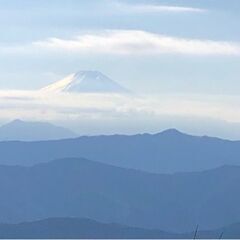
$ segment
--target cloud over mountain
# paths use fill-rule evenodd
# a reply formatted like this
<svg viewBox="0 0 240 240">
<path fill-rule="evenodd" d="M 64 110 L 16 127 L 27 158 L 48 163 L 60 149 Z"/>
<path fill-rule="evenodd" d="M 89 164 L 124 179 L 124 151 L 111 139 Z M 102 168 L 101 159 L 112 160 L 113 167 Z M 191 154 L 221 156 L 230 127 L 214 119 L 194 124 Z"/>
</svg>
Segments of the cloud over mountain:
<svg viewBox="0 0 240 240">
<path fill-rule="evenodd" d="M 240 55 L 240 43 L 238 42 L 219 41 L 196 39 L 192 39 L 175 37 L 139 30 L 107 30 L 103 31 L 90 33 L 84 33 L 73 38 L 69 39 L 57 38 L 55 37 L 44 40 L 34 42 L 32 46 L 43 49 L 54 50 L 60 50 L 74 52 L 74 51 L 85 52 L 89 52 L 93 54 L 101 53 L 116 54 L 182 54 L 203 56 L 208 55 Z"/>
<path fill-rule="evenodd" d="M 164 94 L 158 95 L 139 95 L 131 92 L 103 74 L 97 71 L 80 71 L 41 89 L 33 91 L 11 90 L 0 90 L 0 122 L 5 123 L 15 119 L 22 119 L 26 121 L 47 121 L 73 129 L 81 134 L 97 134 L 119 132 L 119 133 L 154 132 L 171 127 L 179 128 L 188 132 L 193 130 L 186 127 L 186 123 L 181 124 L 181 122 L 191 121 L 191 126 L 195 120 L 203 122 L 203 119 L 211 122 L 210 120 L 235 122 L 240 121 L 240 113 L 236 102 L 240 102 L 239 97 L 232 97 L 217 95 L 213 96 L 183 95 L 185 96 Z M 239 138 L 239 135 L 233 134 L 230 130 L 230 133 L 224 133 L 217 136 Z M 214 131 L 208 131 L 205 126 L 198 134 L 207 133 L 211 135 L 216 135 Z M 225 128 L 228 123 L 224 123 Z M 75 127 L 71 126 L 75 123 Z"/>
<path fill-rule="evenodd" d="M 226 96 L 207 96 L 202 97 L 198 96 L 163 95 L 155 96 L 141 95 L 143 96 L 114 93 L 85 93 L 59 92 L 37 91 L 26 91 L 2 90 L 0 93 L 0 100 L 1 108 L 0 110 L 1 120 L 9 120 L 18 118 L 26 120 L 33 120 L 37 121 L 40 119 L 45 121 L 68 120 L 99 120 L 104 121 L 108 120 L 117 121 L 124 120 L 132 122 L 137 116 L 139 120 L 145 120 L 150 119 L 158 121 L 164 116 L 170 116 L 210 118 L 233 122 L 240 121 L 240 115 L 236 101 L 240 101 L 237 97 L 233 99 Z"/>
</svg>

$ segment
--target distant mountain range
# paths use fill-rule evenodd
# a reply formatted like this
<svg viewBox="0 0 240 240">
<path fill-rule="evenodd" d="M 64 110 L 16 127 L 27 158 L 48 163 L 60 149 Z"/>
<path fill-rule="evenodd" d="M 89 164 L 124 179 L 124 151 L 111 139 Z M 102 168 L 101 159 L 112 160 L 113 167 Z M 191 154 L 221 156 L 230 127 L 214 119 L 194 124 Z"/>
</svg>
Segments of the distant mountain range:
<svg viewBox="0 0 240 240">
<path fill-rule="evenodd" d="M 67 158 L 29 167 L 11 166 L 0 166 L 0 222 L 15 223 L 25 221 L 30 221 L 52 217 L 73 217 L 88 218 L 107 223 L 112 222 L 142 228 L 161 229 L 172 232 L 189 232 L 196 228 L 197 223 L 203 229 L 214 229 L 240 221 L 240 190 L 239 186 L 240 178 L 240 167 L 228 166 L 201 172 L 170 174 L 152 174 L 140 171 L 121 168 L 83 159 L 75 159 Z"/>
<path fill-rule="evenodd" d="M 61 80 L 43 88 L 41 91 L 51 92 L 55 92 L 57 93 L 61 92 L 86 93 L 130 93 L 130 91 L 123 87 L 119 84 L 103 74 L 101 72 L 97 71 L 79 71 L 79 72 L 72 74 Z"/>
<path fill-rule="evenodd" d="M 48 219 L 40 220 L 32 222 L 25 222 L 17 224 L 0 224 L 0 239 L 14 239 L 18 238 L 23 239 L 95 239 L 193 239 L 195 232 L 181 234 L 169 233 L 158 230 L 138 228 L 131 227 L 112 223 L 112 224 L 101 223 L 90 219 L 66 218 L 52 218 Z M 222 236 L 226 239 L 239 238 L 240 234 L 240 224 L 235 224 L 230 226 L 215 230 L 209 231 L 201 231 L 197 232 L 197 239 L 217 239 Z"/>
<path fill-rule="evenodd" d="M 59 139 L 72 138 L 77 137 L 77 135 L 71 131 L 65 128 L 61 127 L 55 126 L 52 124 L 44 122 L 28 122 L 20 120 L 15 120 L 11 122 L 4 125 L 0 127 L 0 141 L 12 141 L 10 140 L 33 141 L 42 140 Z"/>
<path fill-rule="evenodd" d="M 138 169 L 151 172 L 160 173 L 195 171 L 204 170 L 219 167 L 226 164 L 231 165 L 240 165 L 240 141 L 232 141 L 209 137 L 201 137 L 184 134 L 174 129 L 171 129 L 157 134 L 141 134 L 129 136 L 123 135 L 81 137 L 73 139 L 69 139 L 37 142 L 0 142 L 0 151 L 1 153 L 0 164 L 13 165 L 29 165 L 41 162 L 46 162 L 55 159 L 69 157 L 83 157 L 89 159 L 122 167 L 129 168 Z"/>
<path fill-rule="evenodd" d="M 0 166 L 0 222 L 15 223 L 55 217 L 55 221 L 58 218 L 87 218 L 106 223 L 106 232 L 96 231 L 100 235 L 107 232 L 112 236 L 112 227 L 117 233 L 124 228 L 124 236 L 141 238 L 140 234 L 149 238 L 158 238 L 162 236 L 166 238 L 179 238 L 173 232 L 190 232 L 179 237 L 192 237 L 192 232 L 198 224 L 202 229 L 217 229 L 219 230 L 201 232 L 201 236 L 208 238 L 216 237 L 222 231 L 229 233 L 228 237 L 240 236 L 236 224 L 222 230 L 221 226 L 227 226 L 240 221 L 240 191 L 238 186 L 240 179 L 240 141 L 231 141 L 206 136 L 200 137 L 182 133 L 174 129 L 170 129 L 157 134 L 139 134 L 130 136 L 122 135 L 98 136 L 86 136 L 75 138 L 75 134 L 68 130 L 46 123 L 24 122 L 20 120 L 16 120 L 0 128 L 0 139 L 9 140 L 0 142 L 0 164 L 6 164 Z M 43 220 L 43 222 L 25 223 L 30 232 L 33 225 L 35 233 L 37 228 L 58 226 L 59 222 L 53 222 L 49 220 Z M 8 234 L 14 226 L 19 232 L 24 225 L 0 225 L 0 237 L 10 235 L 1 235 L 6 227 Z M 54 138 L 64 138 L 64 136 L 72 139 L 44 140 Z M 71 226 L 67 219 L 66 226 Z M 14 139 L 23 141 L 9 141 Z M 42 141 L 30 141 L 34 139 Z M 113 227 L 112 222 L 117 223 Z"/>
</svg>

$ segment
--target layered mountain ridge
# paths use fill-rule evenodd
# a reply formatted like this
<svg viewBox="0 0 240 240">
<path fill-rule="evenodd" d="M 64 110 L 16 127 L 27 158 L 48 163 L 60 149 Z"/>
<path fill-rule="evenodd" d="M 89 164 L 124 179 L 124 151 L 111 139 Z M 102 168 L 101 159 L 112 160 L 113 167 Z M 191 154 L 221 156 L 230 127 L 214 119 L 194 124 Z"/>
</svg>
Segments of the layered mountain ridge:
<svg viewBox="0 0 240 240">
<path fill-rule="evenodd" d="M 239 222 L 240 216 L 240 190 L 238 186 L 240 179 L 240 167 L 226 166 L 211 170 L 199 172 L 170 174 L 153 174 L 136 170 L 122 168 L 80 158 L 65 158 L 29 167 L 11 166 L 0 166 L 0 190 L 1 194 L 0 205 L 0 222 L 16 223 L 26 221 L 33 221 L 53 217 L 67 217 L 88 218 L 107 223 L 117 223 L 140 228 L 159 229 L 169 232 L 192 232 L 198 223 L 202 229 L 213 229 Z"/>
<path fill-rule="evenodd" d="M 77 137 L 77 134 L 66 128 L 53 125 L 53 124 L 46 122 L 33 122 L 25 121 L 18 119 L 12 121 L 1 126 L 0 127 L 0 141 L 33 141 L 61 139 L 72 138 Z"/>
<path fill-rule="evenodd" d="M 0 239 L 14 239 L 18 238 L 23 239 L 95 239 L 193 239 L 195 232 L 183 233 L 172 233 L 166 232 L 156 229 L 152 229 L 136 228 L 129 226 L 111 223 L 103 223 L 89 219 L 79 218 L 50 218 L 31 222 L 26 222 L 15 224 L 0 224 Z M 228 239 L 239 238 L 240 234 L 240 224 L 235 224 L 215 230 L 203 231 L 198 231 L 196 235 L 197 239 L 218 239 L 223 238 Z"/>
<path fill-rule="evenodd" d="M 150 172 L 161 173 L 166 173 L 205 170 L 221 166 L 226 164 L 231 165 L 240 165 L 240 141 L 232 141 L 209 137 L 191 136 L 172 129 L 160 133 L 154 134 L 120 135 L 98 136 L 84 136 L 76 138 L 35 142 L 0 142 L 0 151 L 1 153 L 0 164 L 13 165 L 31 165 L 42 162 L 46 162 L 55 159 L 66 157 L 81 157 L 117 166 L 142 170 Z"/>
</svg>

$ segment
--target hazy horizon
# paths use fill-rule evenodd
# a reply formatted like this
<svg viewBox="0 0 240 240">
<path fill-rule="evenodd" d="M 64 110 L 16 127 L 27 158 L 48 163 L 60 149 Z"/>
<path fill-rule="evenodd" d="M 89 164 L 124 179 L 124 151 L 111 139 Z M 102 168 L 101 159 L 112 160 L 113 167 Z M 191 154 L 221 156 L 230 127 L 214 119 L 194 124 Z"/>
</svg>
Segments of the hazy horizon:
<svg viewBox="0 0 240 240">
<path fill-rule="evenodd" d="M 240 33 L 238 28 L 240 5 L 238 0 L 225 1 L 221 0 L 186 1 L 136 0 L 132 1 L 124 0 L 80 1 L 74 0 L 68 1 L 35 2 L 28 0 L 19 1 L 13 0 L 9 1 L 1 0 L 0 28 L 4 33 L 0 40 L 0 60 L 1 64 L 0 91 L 0 123 L 5 123 L 17 118 L 29 121 L 45 121 L 67 127 L 83 135 L 108 134 L 120 133 L 131 134 L 145 132 L 158 132 L 165 129 L 174 128 L 193 134 L 208 135 L 240 140 L 240 113 L 239 109 L 240 99 L 238 95 L 240 88 L 239 80 L 240 72 Z M 108 93 L 81 94 L 43 93 L 38 90 L 83 70 L 97 70 L 120 86 L 134 93 L 130 96 Z M 96 89 L 96 81 L 86 88 Z"/>
<path fill-rule="evenodd" d="M 0 194 L 0 239 L 169 239 L 240 238 L 240 233 L 240 80 L 240 0 L 0 0 Z"/>
</svg>

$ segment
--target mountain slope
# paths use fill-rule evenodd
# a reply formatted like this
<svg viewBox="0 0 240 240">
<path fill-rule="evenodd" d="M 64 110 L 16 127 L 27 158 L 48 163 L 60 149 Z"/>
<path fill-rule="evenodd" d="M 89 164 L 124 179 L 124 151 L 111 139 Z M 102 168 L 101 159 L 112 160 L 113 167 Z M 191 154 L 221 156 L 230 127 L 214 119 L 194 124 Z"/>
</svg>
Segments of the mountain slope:
<svg viewBox="0 0 240 240">
<path fill-rule="evenodd" d="M 0 222 L 15 222 L 30 221 L 52 217 L 81 217 L 93 219 L 103 222 L 113 222 L 136 227 L 161 229 L 172 232 L 192 232 L 198 223 L 202 229 L 212 229 L 238 222 L 240 218 L 240 191 L 239 187 L 240 175 L 240 167 L 224 167 L 208 171 L 201 172 L 174 174 L 151 174 L 144 172 L 116 167 L 83 159 L 63 159 L 30 167 L 0 166 L 0 190 L 1 194 L 0 203 Z"/>
<path fill-rule="evenodd" d="M 26 122 L 19 120 L 15 120 L 11 122 L 4 125 L 0 127 L 0 141 L 20 140 L 24 141 L 28 141 L 45 140 L 56 139 L 71 138 L 76 137 L 76 134 L 65 128 L 52 125 L 52 124 L 44 122 Z"/>
<path fill-rule="evenodd" d="M 17 224 L 0 224 L 0 238 L 3 239 L 75 239 L 193 239 L 194 233 L 169 233 L 154 229 L 136 228 L 118 224 L 113 224 L 101 223 L 90 219 L 76 218 L 50 218 L 48 219 L 40 220 L 32 222 L 25 222 Z M 197 239 L 217 239 L 221 236 L 227 239 L 239 239 L 240 235 L 240 224 L 236 224 L 214 230 L 197 232 Z"/>
<path fill-rule="evenodd" d="M 239 239 L 240 237 L 240 223 L 235 223 L 237 224 L 234 224 L 224 227 L 214 230 L 205 231 L 201 231 L 197 234 L 197 238 L 202 238 L 207 239 L 211 238 L 218 239 L 221 237 L 223 239 Z"/>
<path fill-rule="evenodd" d="M 146 171 L 163 173 L 183 171 L 195 171 L 213 168 L 221 166 L 225 164 L 240 165 L 240 141 L 231 141 L 208 137 L 200 137 L 192 136 L 181 133 L 176 130 L 168 130 L 161 133 L 152 135 L 150 134 L 142 134 L 130 136 L 121 135 L 103 136 L 82 137 L 74 139 L 59 140 L 55 141 L 31 142 L 0 142 L 0 151 L 1 153 L 0 164 L 15 165 L 29 165 L 64 157 L 84 157 L 88 159 L 123 167 L 139 169 Z"/>
<path fill-rule="evenodd" d="M 177 234 L 173 234 L 167 233 L 157 230 L 150 230 L 138 228 L 128 227 L 123 225 L 115 224 L 106 224 L 102 223 L 92 220 L 88 219 L 66 218 L 53 218 L 49 219 L 46 219 L 33 222 L 26 222 L 18 224 L 0 224 L 0 238 L 5 239 L 9 238 L 12 239 L 16 238 L 21 239 L 43 239 L 41 238 L 50 239 L 98 239 L 96 238 L 105 239 L 127 239 L 131 238 L 135 239 L 148 238 L 173 238 L 178 236 Z"/>
<path fill-rule="evenodd" d="M 129 91 L 117 83 L 100 72 L 96 71 L 81 71 L 74 74 L 72 74 L 61 80 L 46 87 L 42 89 L 42 91 L 49 92 L 63 92 L 84 93 L 129 93 Z"/>
</svg>

